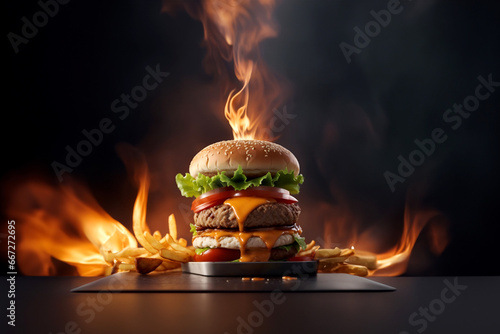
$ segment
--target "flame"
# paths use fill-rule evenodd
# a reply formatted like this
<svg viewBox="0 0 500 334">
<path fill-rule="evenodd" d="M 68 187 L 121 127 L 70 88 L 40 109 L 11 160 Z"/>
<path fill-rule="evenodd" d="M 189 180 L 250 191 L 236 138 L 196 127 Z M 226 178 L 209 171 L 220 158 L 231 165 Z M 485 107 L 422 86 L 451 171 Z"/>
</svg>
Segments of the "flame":
<svg viewBox="0 0 500 334">
<path fill-rule="evenodd" d="M 138 190 L 132 213 L 133 234 L 123 225 L 111 217 L 97 202 L 88 189 L 72 180 L 68 183 L 54 186 L 42 181 L 25 181 L 17 185 L 8 207 L 9 216 L 16 219 L 20 237 L 18 258 L 19 269 L 23 274 L 37 276 L 67 274 L 67 267 L 61 267 L 61 261 L 75 268 L 78 275 L 85 276 L 109 275 L 125 259 L 113 256 L 121 251 L 134 250 L 140 243 L 148 252 L 144 232 L 150 233 L 146 218 L 146 213 L 150 181 L 150 175 L 144 154 L 128 144 L 118 144 L 116 148 L 118 154 L 137 185 Z M 175 225 L 175 218 L 172 214 L 169 218 L 169 225 Z M 177 227 L 169 227 L 169 231 Z"/>
<path fill-rule="evenodd" d="M 381 251 L 381 245 L 389 242 L 383 236 L 386 232 L 384 227 L 370 227 L 361 231 L 361 218 L 352 212 L 351 207 L 341 202 L 336 206 L 330 206 L 323 203 L 320 210 L 327 217 L 336 217 L 325 219 L 324 232 L 324 248 L 335 247 L 349 247 L 360 255 L 369 255 L 376 256 L 377 269 L 370 270 L 370 276 L 397 276 L 405 273 L 414 247 L 424 228 L 428 226 L 430 245 L 430 250 L 437 255 L 441 254 L 448 244 L 447 221 L 439 211 L 431 209 L 419 208 L 415 205 L 415 198 L 409 197 L 406 202 L 403 220 L 403 228 L 400 236 L 388 250 Z"/>
<path fill-rule="evenodd" d="M 231 89 L 224 108 L 224 114 L 232 129 L 234 139 L 255 139 L 272 140 L 272 136 L 267 129 L 271 118 L 273 109 L 280 107 L 283 93 L 278 80 L 270 71 L 261 58 L 259 45 L 263 40 L 277 35 L 276 29 L 272 19 L 272 14 L 275 4 L 274 0 L 203 0 L 195 3 L 187 1 L 180 2 L 189 14 L 202 22 L 204 29 L 204 37 L 208 51 L 206 61 L 214 67 L 217 74 L 225 74 L 236 79 L 240 87 Z M 179 1 L 164 0 L 164 10 L 172 11 L 179 5 Z M 233 62 L 234 74 L 227 73 L 227 62 Z"/>
<path fill-rule="evenodd" d="M 371 274 L 381 276 L 397 276 L 406 272 L 411 253 L 419 236 L 424 228 L 429 223 L 435 218 L 442 219 L 441 214 L 435 210 L 421 210 L 417 212 L 413 212 L 409 207 L 408 201 L 405 210 L 403 231 L 400 239 L 394 247 L 383 253 L 377 255 L 377 269 Z M 448 241 L 445 235 L 439 236 L 431 232 L 431 238 L 439 238 L 442 246 L 441 251 L 442 252 L 446 246 Z"/>
<path fill-rule="evenodd" d="M 108 253 L 116 253 L 127 248 L 136 248 L 139 242 L 143 244 L 143 232 L 149 230 L 146 220 L 146 212 L 150 179 L 147 163 L 141 152 L 129 145 L 119 144 L 116 151 L 139 187 L 134 206 L 132 215 L 134 235 L 123 225 L 111 217 L 97 202 L 84 186 L 72 181 L 65 185 L 53 186 L 41 181 L 28 181 L 16 186 L 9 209 L 9 214 L 19 222 L 21 239 L 19 245 L 19 268 L 24 274 L 37 276 L 59 274 L 60 270 L 56 266 L 54 259 L 64 262 L 74 267 L 80 276 L 93 276 L 109 274 L 114 263 L 110 263 L 105 260 Z"/>
<path fill-rule="evenodd" d="M 110 265 L 105 261 L 99 250 L 117 251 L 127 247 L 136 247 L 137 243 L 134 237 L 125 227 L 110 216 L 95 202 L 87 190 L 81 187 L 72 187 L 66 186 L 54 187 L 42 182 L 31 181 L 19 186 L 13 197 L 10 213 L 18 222 L 20 239 L 19 246 L 19 265 L 22 272 L 28 275 L 53 275 L 59 273 L 53 259 L 65 262 L 75 267 L 79 275 L 86 276 L 102 275 Z"/>
</svg>

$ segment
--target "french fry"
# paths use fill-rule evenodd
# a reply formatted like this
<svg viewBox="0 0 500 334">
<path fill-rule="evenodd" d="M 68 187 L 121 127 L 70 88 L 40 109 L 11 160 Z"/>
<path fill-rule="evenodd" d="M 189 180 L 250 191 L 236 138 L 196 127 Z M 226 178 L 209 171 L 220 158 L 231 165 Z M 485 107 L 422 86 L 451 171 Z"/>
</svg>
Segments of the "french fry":
<svg viewBox="0 0 500 334">
<path fill-rule="evenodd" d="M 112 264 L 116 261 L 126 263 L 133 263 L 135 257 L 140 256 L 145 256 L 151 254 L 144 248 L 133 248 L 127 247 L 115 253 L 108 251 L 100 252 L 103 256 L 104 260 L 110 264 Z"/>
<path fill-rule="evenodd" d="M 104 272 L 104 276 L 108 276 L 112 274 L 113 274 L 114 266 L 110 266 L 106 268 L 105 268 Z"/>
<path fill-rule="evenodd" d="M 145 239 L 154 250 L 152 253 L 156 253 L 162 249 L 165 248 L 160 241 L 159 241 L 154 237 L 147 231 L 144 232 L 144 237 Z"/>
<path fill-rule="evenodd" d="M 308 244 L 307 244 L 306 249 L 303 250 L 306 251 L 307 251 L 313 248 L 314 245 L 315 247 L 315 240 L 313 240 Z"/>
<path fill-rule="evenodd" d="M 367 267 L 359 265 L 347 264 L 341 264 L 333 270 L 333 272 L 338 273 L 344 273 L 351 274 L 364 277 L 368 275 L 368 271 Z"/>
<path fill-rule="evenodd" d="M 127 271 L 132 271 L 136 268 L 134 264 L 124 263 L 119 263 L 118 266 L 118 270 Z"/>
<path fill-rule="evenodd" d="M 333 258 L 327 258 L 319 259 L 318 261 L 321 263 L 341 263 L 345 261 L 346 259 L 346 257 L 335 257 Z"/>
<path fill-rule="evenodd" d="M 339 262 L 329 262 L 319 261 L 318 264 L 318 272 L 327 273 L 333 273 L 335 269 L 339 267 L 342 264 Z"/>
<path fill-rule="evenodd" d="M 346 263 L 357 265 L 361 265 L 366 267 L 371 270 L 373 270 L 377 268 L 377 262 L 376 255 L 372 254 L 359 254 L 356 250 L 355 254 L 346 259 Z"/>
<path fill-rule="evenodd" d="M 169 244 L 173 249 L 174 250 L 186 253 L 190 256 L 193 257 L 195 256 L 195 251 L 187 248 L 175 242 L 175 241 L 171 235 L 167 233 L 166 238 L 167 236 L 167 241 Z"/>
<path fill-rule="evenodd" d="M 188 254 L 173 250 L 169 250 L 165 248 L 164 248 L 160 250 L 160 256 L 166 259 L 167 259 L 180 262 L 188 262 L 191 258 Z"/>
<path fill-rule="evenodd" d="M 163 260 L 161 261 L 174 264 L 178 264 L 178 262 L 174 260 L 168 259 L 161 256 L 160 253 L 157 253 L 152 255 L 148 258 L 158 259 Z"/>
<path fill-rule="evenodd" d="M 183 238 L 179 238 L 177 241 L 178 244 L 184 247 L 187 247 L 187 240 Z"/>
<path fill-rule="evenodd" d="M 169 229 L 169 233 L 176 242 L 177 240 L 177 227 L 175 217 L 173 214 L 170 214 L 168 218 Z"/>
<path fill-rule="evenodd" d="M 173 250 L 173 249 L 168 241 L 169 234 L 167 233 L 160 241 L 160 242 L 164 247 L 165 248 L 172 250 Z"/>
<path fill-rule="evenodd" d="M 180 263 L 164 261 L 162 263 L 156 270 L 163 271 L 176 269 L 181 267 Z"/>
<path fill-rule="evenodd" d="M 161 234 L 158 230 L 154 232 L 153 235 L 154 238 L 159 241 L 163 238 L 162 237 Z"/>
<path fill-rule="evenodd" d="M 150 258 L 157 259 L 161 259 L 162 261 L 165 260 L 164 258 L 160 256 L 159 252 L 154 254 L 153 254 L 147 257 Z"/>
<path fill-rule="evenodd" d="M 154 248 L 146 238 L 144 235 L 146 233 L 150 234 L 148 233 L 150 232 L 144 231 L 142 235 L 136 235 L 136 237 L 139 242 L 148 252 L 153 254 L 156 253 L 157 253 L 157 249 Z"/>
<path fill-rule="evenodd" d="M 115 254 L 108 250 L 105 251 L 101 249 L 100 252 L 101 255 L 103 256 L 104 260 L 110 264 L 112 264 L 113 263 L 115 258 Z"/>
<path fill-rule="evenodd" d="M 341 251 L 340 256 L 345 257 L 346 257 L 346 258 L 351 256 L 355 253 L 353 249 L 347 248 L 349 249 L 341 249 Z"/>
<path fill-rule="evenodd" d="M 135 260 L 134 258 L 128 257 L 117 257 L 115 258 L 119 263 L 130 264 L 134 264 Z"/>
<path fill-rule="evenodd" d="M 314 256 L 316 251 L 321 247 L 319 246 L 315 246 L 310 249 L 306 250 L 302 250 L 297 253 L 297 256 Z"/>
<path fill-rule="evenodd" d="M 330 258 L 336 257 L 340 255 L 341 254 L 341 250 L 337 247 L 333 249 L 318 249 L 315 253 L 315 259 Z"/>
<path fill-rule="evenodd" d="M 114 254 L 115 257 L 132 257 L 145 256 L 151 253 L 146 249 L 144 248 L 131 248 L 127 247 Z"/>
</svg>

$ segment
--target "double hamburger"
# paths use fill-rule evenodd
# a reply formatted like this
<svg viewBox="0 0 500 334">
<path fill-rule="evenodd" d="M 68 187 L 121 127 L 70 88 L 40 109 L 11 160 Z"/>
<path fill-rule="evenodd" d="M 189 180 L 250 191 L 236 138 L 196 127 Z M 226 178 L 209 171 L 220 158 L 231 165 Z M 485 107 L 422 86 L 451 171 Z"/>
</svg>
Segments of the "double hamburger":
<svg viewBox="0 0 500 334">
<path fill-rule="evenodd" d="M 230 140 L 215 143 L 204 148 L 192 159 L 188 173 L 184 175 L 180 174 L 176 175 L 176 184 L 184 197 L 195 197 L 191 207 L 194 214 L 194 224 L 190 224 L 193 235 L 192 243 L 196 250 L 195 261 L 208 261 L 213 262 L 226 261 L 259 262 L 275 260 L 286 260 L 294 256 L 301 248 L 305 248 L 301 227 L 297 224 L 301 210 L 296 199 L 292 195 L 299 193 L 299 188 L 303 181 L 297 159 L 290 151 L 275 143 L 258 140 Z"/>
</svg>

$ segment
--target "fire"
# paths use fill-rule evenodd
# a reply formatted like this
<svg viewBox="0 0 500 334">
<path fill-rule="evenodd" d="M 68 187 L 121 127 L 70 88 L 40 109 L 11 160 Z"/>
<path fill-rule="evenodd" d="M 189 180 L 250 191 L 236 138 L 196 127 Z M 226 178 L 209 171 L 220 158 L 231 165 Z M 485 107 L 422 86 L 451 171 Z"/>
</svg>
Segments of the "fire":
<svg viewBox="0 0 500 334">
<path fill-rule="evenodd" d="M 404 219 L 404 228 L 398 244 L 388 251 L 377 255 L 377 269 L 374 274 L 385 276 L 397 276 L 403 274 L 406 270 L 413 248 L 422 230 L 432 219 L 440 217 L 440 213 L 434 210 L 423 210 L 416 213 L 412 212 L 407 202 Z M 447 242 L 443 239 L 443 251 Z"/>
<path fill-rule="evenodd" d="M 376 268 L 372 269 L 369 274 L 373 276 L 397 276 L 405 273 L 414 247 L 418 239 L 425 227 L 429 227 L 430 250 L 437 255 L 441 254 L 448 244 L 447 221 L 439 211 L 435 210 L 414 207 L 415 201 L 414 197 L 409 197 L 406 202 L 403 220 L 403 228 L 400 236 L 395 245 L 384 251 L 380 250 L 382 244 L 386 243 L 381 236 L 385 233 L 380 228 L 370 227 L 360 233 L 360 218 L 353 214 L 349 208 L 340 206 L 336 207 L 323 206 L 323 210 L 328 216 L 337 218 L 325 221 L 324 230 L 325 245 L 335 246 L 350 245 L 355 254 L 364 257 L 376 257 Z"/>
<path fill-rule="evenodd" d="M 224 110 L 224 114 L 232 129 L 234 139 L 255 139 L 272 140 L 267 129 L 272 115 L 271 110 L 279 107 L 282 99 L 283 90 L 279 81 L 269 70 L 262 59 L 260 53 L 260 44 L 263 40 L 277 35 L 275 25 L 272 19 L 272 14 L 275 4 L 275 0 L 202 0 L 195 3 L 183 0 L 182 5 L 189 14 L 203 23 L 204 31 L 204 37 L 208 52 L 206 61 L 214 66 L 218 75 L 226 75 L 231 78 L 227 82 L 237 81 L 238 88 L 232 88 L 227 99 Z M 178 1 L 164 0 L 164 10 L 171 11 L 179 5 Z M 227 73 L 227 62 L 233 62 L 234 73 Z"/>
<path fill-rule="evenodd" d="M 86 188 L 73 182 L 65 185 L 53 186 L 41 181 L 28 181 L 17 185 L 9 204 L 9 216 L 16 219 L 20 234 L 18 261 L 21 272 L 28 275 L 57 275 L 68 272 L 61 269 L 61 262 L 74 267 L 79 275 L 84 276 L 108 275 L 113 272 L 135 270 L 144 274 L 154 270 L 163 271 L 180 269 L 180 263 L 190 261 L 195 251 L 188 247 L 185 239 L 177 237 L 177 227 L 174 215 L 168 217 L 168 232 L 163 236 L 159 230 L 151 234 L 146 221 L 146 214 L 150 177 L 145 158 L 139 151 L 127 145 L 118 145 L 118 153 L 133 176 L 138 186 L 138 191 L 134 205 L 132 217 L 133 225 L 133 235 L 128 229 L 105 212 Z"/>
<path fill-rule="evenodd" d="M 75 267 L 79 275 L 86 276 L 94 276 L 104 274 L 109 266 L 98 249 L 108 249 L 112 251 L 117 251 L 126 247 L 136 247 L 137 243 L 134 237 L 125 227 L 110 216 L 97 204 L 88 191 L 81 187 L 72 187 L 66 186 L 54 187 L 42 182 L 31 181 L 17 187 L 9 213 L 19 222 L 20 241 L 19 246 L 19 265 L 22 272 L 28 275 L 52 275 L 60 273 L 53 259 L 65 262 Z"/>
</svg>

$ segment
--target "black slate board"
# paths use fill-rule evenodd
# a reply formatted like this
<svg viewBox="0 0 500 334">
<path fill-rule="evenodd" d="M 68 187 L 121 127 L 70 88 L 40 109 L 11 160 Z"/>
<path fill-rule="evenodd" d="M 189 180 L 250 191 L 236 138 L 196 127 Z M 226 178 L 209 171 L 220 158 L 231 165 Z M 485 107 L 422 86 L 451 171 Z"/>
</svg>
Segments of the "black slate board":
<svg viewBox="0 0 500 334">
<path fill-rule="evenodd" d="M 71 290 L 73 292 L 151 292 L 266 292 L 270 291 L 297 292 L 322 292 L 345 291 L 395 291 L 393 287 L 364 278 L 347 274 L 325 274 L 309 275 L 305 274 L 293 280 L 285 280 L 280 277 L 268 277 L 258 281 L 254 280 L 244 280 L 240 277 L 210 277 L 179 272 L 153 273 L 146 275 L 128 272 L 126 273 L 119 273 L 102 278 Z"/>
</svg>

